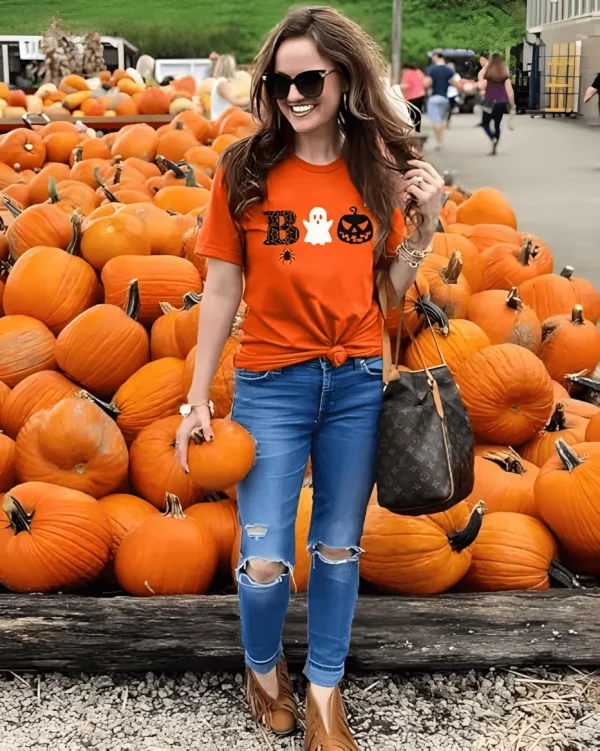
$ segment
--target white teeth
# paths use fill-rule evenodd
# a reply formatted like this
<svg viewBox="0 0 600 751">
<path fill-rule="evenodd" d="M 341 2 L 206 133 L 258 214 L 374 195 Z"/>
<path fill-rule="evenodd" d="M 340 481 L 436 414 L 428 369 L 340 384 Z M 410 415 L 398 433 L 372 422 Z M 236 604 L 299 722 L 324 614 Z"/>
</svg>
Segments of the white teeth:
<svg viewBox="0 0 600 751">
<path fill-rule="evenodd" d="M 291 108 L 292 111 L 295 115 L 300 116 L 304 115 L 308 113 L 314 109 L 315 105 L 312 105 L 292 105 Z"/>
</svg>

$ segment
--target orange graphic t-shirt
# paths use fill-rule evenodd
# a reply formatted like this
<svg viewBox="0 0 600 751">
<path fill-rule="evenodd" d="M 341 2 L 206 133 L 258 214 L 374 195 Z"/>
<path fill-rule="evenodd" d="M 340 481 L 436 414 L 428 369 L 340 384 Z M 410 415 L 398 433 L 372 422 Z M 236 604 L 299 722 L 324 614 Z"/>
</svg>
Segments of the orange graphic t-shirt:
<svg viewBox="0 0 600 751">
<path fill-rule="evenodd" d="M 216 174 L 203 226 L 196 249 L 198 254 L 243 266 L 245 276 L 244 299 L 248 307 L 243 327 L 242 347 L 235 360 L 236 367 L 259 371 L 287 366 L 319 357 L 326 357 L 337 367 L 349 357 L 366 357 L 382 354 L 382 328 L 379 308 L 374 298 L 373 251 L 376 229 L 374 218 L 365 208 L 360 195 L 350 178 L 346 163 L 342 157 L 327 165 L 314 165 L 290 155 L 271 170 L 267 179 L 267 196 L 264 202 L 249 209 L 240 223 L 246 246 L 229 211 L 227 190 L 221 169 Z M 389 255 L 393 254 L 406 235 L 403 214 L 398 208 L 394 213 L 391 233 L 387 244 Z"/>
</svg>

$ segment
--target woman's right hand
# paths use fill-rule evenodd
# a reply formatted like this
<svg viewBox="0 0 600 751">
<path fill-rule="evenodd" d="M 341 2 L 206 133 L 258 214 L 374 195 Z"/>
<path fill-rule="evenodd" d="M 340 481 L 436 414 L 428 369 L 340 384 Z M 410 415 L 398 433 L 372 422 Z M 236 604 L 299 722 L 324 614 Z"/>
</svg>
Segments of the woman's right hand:
<svg viewBox="0 0 600 751">
<path fill-rule="evenodd" d="M 184 418 L 176 434 L 175 446 L 179 463 L 186 473 L 189 473 L 188 460 L 188 450 L 191 433 L 196 430 L 201 432 L 206 441 L 212 441 L 215 436 L 211 427 L 211 415 L 209 405 L 202 405 L 193 407 L 190 415 Z"/>
</svg>

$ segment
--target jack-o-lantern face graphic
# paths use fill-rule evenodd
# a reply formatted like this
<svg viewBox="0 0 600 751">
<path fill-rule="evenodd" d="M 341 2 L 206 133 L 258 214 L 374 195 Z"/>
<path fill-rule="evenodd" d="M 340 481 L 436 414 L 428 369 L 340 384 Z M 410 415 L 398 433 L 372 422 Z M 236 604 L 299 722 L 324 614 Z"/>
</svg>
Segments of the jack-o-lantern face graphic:
<svg viewBox="0 0 600 751">
<path fill-rule="evenodd" d="M 360 244 L 370 241 L 373 237 L 373 226 L 371 220 L 367 215 L 359 214 L 356 207 L 352 206 L 349 214 L 342 216 L 338 223 L 337 232 L 338 237 L 341 241 L 352 244 Z"/>
</svg>

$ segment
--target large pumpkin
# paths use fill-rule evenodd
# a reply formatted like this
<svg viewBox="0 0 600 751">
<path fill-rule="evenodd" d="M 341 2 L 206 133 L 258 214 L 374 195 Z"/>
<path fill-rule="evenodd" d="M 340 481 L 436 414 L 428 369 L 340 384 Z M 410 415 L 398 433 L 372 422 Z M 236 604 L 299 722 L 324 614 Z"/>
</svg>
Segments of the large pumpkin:
<svg viewBox="0 0 600 751">
<path fill-rule="evenodd" d="M 41 322 L 31 317 L 23 315 L 0 316 L 0 380 L 12 388 L 30 375 L 39 371 L 54 369 L 56 365 L 55 352 L 56 342 L 55 338 L 48 328 Z"/>
<path fill-rule="evenodd" d="M 202 488 L 193 481 L 192 477 L 183 470 L 178 459 L 175 444 L 176 434 L 181 424 L 182 419 L 178 414 L 157 420 L 140 431 L 130 447 L 130 481 L 134 490 L 142 497 L 161 510 L 164 509 L 166 493 L 176 494 L 184 509 L 201 500 L 204 494 Z"/>
<path fill-rule="evenodd" d="M 550 416 L 554 403 L 552 381 L 541 361 L 528 350 L 515 344 L 501 344 L 487 347 L 474 354 L 459 367 L 455 378 L 459 386 L 461 397 L 467 408 L 475 435 L 484 442 L 514 445 L 520 445 L 532 438 L 545 426 Z"/>
<path fill-rule="evenodd" d="M 468 199 L 458 207 L 457 216 L 458 222 L 471 225 L 484 224 L 499 224 L 506 225 L 517 230 L 517 221 L 514 211 L 505 195 L 495 188 L 485 187 L 475 191 Z"/>
<path fill-rule="evenodd" d="M 215 501 L 208 500 L 194 504 L 186 509 L 186 516 L 196 519 L 215 541 L 217 548 L 218 568 L 221 573 L 227 573 L 231 570 L 230 563 L 238 531 L 237 503 L 229 498 L 225 498 Z"/>
<path fill-rule="evenodd" d="M 436 232 L 433 238 L 432 251 L 435 255 L 439 255 L 449 260 L 455 252 L 461 253 L 462 267 L 462 273 L 469 283 L 472 292 L 475 293 L 483 289 L 484 264 L 477 249 L 470 240 L 460 234 L 444 233 Z"/>
<path fill-rule="evenodd" d="M 568 315 L 577 303 L 575 291 L 568 279 L 559 275 L 548 273 L 534 278 L 520 285 L 519 290 L 520 296 L 523 302 L 534 310 L 542 323 L 548 318 L 557 315 Z"/>
<path fill-rule="evenodd" d="M 137 596 L 178 595 L 190 594 L 197 595 L 206 593 L 216 573 L 218 552 L 215 540 L 208 529 L 194 518 L 186 516 L 177 498 L 170 494 L 166 501 L 166 510 L 164 514 L 150 515 L 125 535 L 118 548 L 114 563 L 114 570 L 120 586 L 128 593 Z"/>
<path fill-rule="evenodd" d="M 18 476 L 21 482 L 36 481 L 47 482 L 81 491 L 97 498 L 114 491 L 127 476 L 128 468 L 128 458 L 127 447 L 120 431 L 113 420 L 92 402 L 84 398 L 68 397 L 49 409 L 36 412 L 26 423 L 17 436 L 16 464 Z"/>
<path fill-rule="evenodd" d="M 67 249 L 73 240 L 74 233 L 70 218 L 59 208 L 52 204 L 41 204 L 29 207 L 14 219 L 7 232 L 7 236 L 11 257 L 15 260 L 27 250 L 33 247 L 43 246 Z"/>
<path fill-rule="evenodd" d="M 147 331 L 137 320 L 139 308 L 139 291 L 135 279 L 130 286 L 125 310 L 110 304 L 96 305 L 75 318 L 61 333 L 57 339 L 56 356 L 59 367 L 71 378 L 102 399 L 110 399 L 125 381 L 149 361 L 149 339 Z"/>
<path fill-rule="evenodd" d="M 151 255 L 165 255 L 184 256 L 184 236 L 189 230 L 194 229 L 197 223 L 192 217 L 174 216 L 152 204 L 146 203 L 130 204 L 122 208 L 120 213 L 133 215 L 140 219 L 144 222 L 147 234 L 151 247 Z"/>
<path fill-rule="evenodd" d="M 218 365 L 210 387 L 209 398 L 213 405 L 213 413 L 215 418 L 224 418 L 231 412 L 235 389 L 235 380 L 234 359 L 241 346 L 239 341 L 233 337 L 228 337 L 220 356 Z M 184 387 L 187 394 L 191 389 L 196 360 L 197 347 L 193 347 L 186 359 L 184 375 L 185 382 Z"/>
<path fill-rule="evenodd" d="M 41 410 L 49 409 L 67 396 L 74 396 L 80 388 L 60 373 L 53 371 L 45 370 L 29 376 L 14 387 L 5 399 L 0 412 L 0 426 L 11 438 L 16 439 L 19 432 L 30 416 Z"/>
<path fill-rule="evenodd" d="M 557 315 L 543 321 L 542 328 L 542 342 L 538 354 L 553 379 L 563 383 L 567 374 L 593 370 L 600 360 L 600 332 L 594 323 L 584 319 L 584 311 L 581 305 L 574 305 L 570 315 Z"/>
<path fill-rule="evenodd" d="M 0 141 L 0 161 L 15 169 L 30 170 L 41 168 L 46 160 L 46 147 L 42 138 L 39 134 L 27 128 L 17 128 L 5 134 Z"/>
<path fill-rule="evenodd" d="M 561 546 L 576 564 L 579 571 L 593 575 L 600 575 L 600 443 L 581 443 L 571 447 L 560 438 L 556 443 L 556 454 L 545 463 L 541 470 L 535 485 L 536 503 L 541 517 L 557 537 Z"/>
<path fill-rule="evenodd" d="M 530 239 L 526 238 L 521 244 L 500 244 L 492 246 L 479 255 L 484 265 L 483 282 L 483 288 L 487 290 L 500 289 L 509 290 L 514 286 L 520 287 L 525 282 L 545 273 L 546 269 L 542 257 L 539 261 L 533 250 L 533 245 Z"/>
<path fill-rule="evenodd" d="M 472 296 L 467 309 L 467 318 L 478 325 L 488 336 L 492 344 L 513 343 L 524 347 L 534 352 L 538 350 L 542 337 L 542 327 L 534 311 L 523 304 L 518 294 L 518 288 L 514 287 L 507 293 L 502 290 L 492 290 L 481 292 Z"/>
<path fill-rule="evenodd" d="M 407 347 L 404 359 L 405 365 L 412 370 L 419 370 L 423 368 L 423 359 L 428 368 L 441 364 L 436 342 L 450 371 L 455 374 L 462 363 L 475 353 L 490 345 L 490 341 L 486 333 L 474 323 L 470 321 L 457 319 L 449 322 L 448 333 L 444 334 L 436 324 L 433 328 L 434 335 L 429 327 L 423 329 Z"/>
<path fill-rule="evenodd" d="M 113 156 L 119 156 L 124 160 L 134 157 L 150 162 L 154 160 L 157 152 L 158 136 L 155 129 L 145 123 L 141 123 L 128 129 L 122 129 L 118 134 L 112 147 L 112 152 Z"/>
<path fill-rule="evenodd" d="M 393 594 L 418 595 L 431 595 L 445 592 L 457 583 L 466 573 L 471 561 L 470 547 L 477 537 L 485 507 L 480 503 L 472 512 L 466 503 L 462 502 L 445 512 L 426 516 L 411 517 L 395 514 L 375 504 L 368 506 L 361 545 L 364 549 L 360 564 L 361 577 L 375 586 L 378 591 Z"/>
<path fill-rule="evenodd" d="M 471 296 L 471 288 L 465 276 L 461 273 L 462 267 L 462 258 L 460 252 L 454 252 L 449 260 L 441 256 L 433 254 L 427 256 L 421 266 L 421 271 L 429 283 L 429 294 L 432 301 L 445 312 L 449 318 L 465 318 L 469 300 Z"/>
<path fill-rule="evenodd" d="M 5 313 L 9 315 L 18 314 L 30 316 L 42 322 L 57 336 L 70 321 L 95 303 L 98 292 L 98 282 L 93 269 L 81 258 L 57 248 L 40 247 L 31 249 L 17 260 L 8 277 L 5 288 L 3 301 Z"/>
<path fill-rule="evenodd" d="M 49 199 L 49 178 L 54 178 L 57 182 L 70 179 L 70 170 L 67 164 L 50 163 L 46 165 L 32 180 L 28 186 L 30 205 L 39 204 L 43 203 Z"/>
<path fill-rule="evenodd" d="M 560 401 L 556 406 L 548 423 L 542 431 L 529 441 L 519 448 L 523 457 L 538 467 L 542 467 L 555 453 L 555 441 L 560 438 L 570 446 L 586 441 L 586 430 L 590 420 L 578 415 L 567 413 L 563 405 Z"/>
<path fill-rule="evenodd" d="M 596 324 L 600 318 L 600 295 L 590 281 L 582 277 L 574 276 L 574 270 L 572 266 L 565 266 L 560 275 L 569 280 L 574 290 L 577 303 L 582 305 L 584 313 L 586 319 Z"/>
<path fill-rule="evenodd" d="M 140 305 L 139 322 L 145 325 L 151 325 L 162 313 L 160 302 L 166 302 L 177 307 L 186 293 L 191 292 L 201 293 L 203 285 L 197 270 L 190 262 L 183 258 L 168 256 L 152 256 L 142 257 L 120 256 L 108 262 L 102 272 L 102 281 L 105 291 L 105 302 L 122 307 L 125 302 L 130 282 L 134 279 L 138 280 L 140 295 Z"/>
<path fill-rule="evenodd" d="M 181 406 L 186 400 L 183 384 L 184 361 L 175 358 L 163 358 L 144 365 L 136 372 L 119 388 L 110 404 L 104 406 L 115 418 L 128 444 L 132 442 L 136 436 L 143 428 L 164 417 L 177 414 Z"/>
<path fill-rule="evenodd" d="M 215 419 L 210 423 L 214 433 L 213 441 L 205 441 L 197 430 L 193 433 L 188 452 L 188 463 L 191 479 L 206 490 L 222 490 L 235 485 L 246 476 L 254 464 L 256 453 L 255 442 L 251 435 L 240 425 L 229 419 Z"/>
<path fill-rule="evenodd" d="M 85 224 L 81 245 L 81 256 L 100 272 L 108 262 L 122 256 L 149 256 L 151 252 L 151 246 L 147 236 L 143 221 L 135 216 L 118 212 L 110 216 L 95 219 Z M 130 277 L 127 281 L 125 293 L 130 282 L 134 277 Z M 120 304 L 124 304 L 124 298 Z"/>
<path fill-rule="evenodd" d="M 483 519 L 481 529 L 471 549 L 471 563 L 467 573 L 460 583 L 460 587 L 469 591 L 545 590 L 550 586 L 549 572 L 557 555 L 557 545 L 550 531 L 541 521 L 521 513 L 507 512 L 488 513 Z"/>
<path fill-rule="evenodd" d="M 98 577 L 110 557 L 112 538 L 110 522 L 95 499 L 79 491 L 43 482 L 28 482 L 14 487 L 4 497 L 4 503 L 0 513 L 0 583 L 15 592 L 47 592 L 76 588 L 93 581 Z"/>
<path fill-rule="evenodd" d="M 488 447 L 486 451 L 474 457 L 474 482 L 473 491 L 465 500 L 472 508 L 480 500 L 484 501 L 489 513 L 508 511 L 537 516 L 534 492 L 534 484 L 539 472 L 538 466 L 520 457 L 513 449 L 505 449 L 501 447 Z"/>
<path fill-rule="evenodd" d="M 195 346 L 198 334 L 201 295 L 191 292 L 184 295 L 182 308 L 175 308 L 169 303 L 161 302 L 160 307 L 163 314 L 152 324 L 151 337 L 151 355 L 152 359 L 168 356 L 178 357 L 184 359 Z"/>
</svg>

